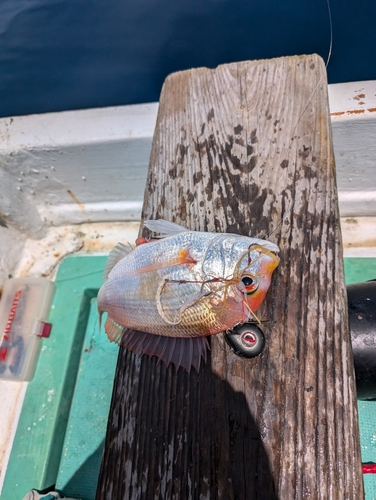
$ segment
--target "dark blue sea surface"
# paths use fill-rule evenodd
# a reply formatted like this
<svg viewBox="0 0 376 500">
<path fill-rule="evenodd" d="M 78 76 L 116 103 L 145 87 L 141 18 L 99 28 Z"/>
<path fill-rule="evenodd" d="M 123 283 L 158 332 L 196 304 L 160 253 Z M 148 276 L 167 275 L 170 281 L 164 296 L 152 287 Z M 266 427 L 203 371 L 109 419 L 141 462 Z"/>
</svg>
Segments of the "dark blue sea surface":
<svg viewBox="0 0 376 500">
<path fill-rule="evenodd" d="M 326 61 L 330 44 L 330 30 L 327 0 L 321 0 L 67 0 L 0 0 L 0 117 L 6 116 L 157 101 L 165 77 L 171 72 L 200 66 L 215 67 L 221 63 L 308 53 L 319 53 Z M 376 2 L 372 0 L 330 0 L 333 25 L 333 50 L 328 69 L 329 83 L 376 79 Z"/>
</svg>

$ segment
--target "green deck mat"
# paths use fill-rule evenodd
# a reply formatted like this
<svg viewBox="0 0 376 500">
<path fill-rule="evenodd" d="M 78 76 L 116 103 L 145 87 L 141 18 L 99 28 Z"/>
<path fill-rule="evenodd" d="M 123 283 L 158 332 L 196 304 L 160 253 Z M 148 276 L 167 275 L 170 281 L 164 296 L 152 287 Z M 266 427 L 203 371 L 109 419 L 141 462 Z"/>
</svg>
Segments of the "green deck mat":
<svg viewBox="0 0 376 500">
<path fill-rule="evenodd" d="M 87 497 L 80 493 L 81 500 L 91 500 L 94 496 L 101 455 L 100 447 L 104 439 L 118 347 L 109 343 L 105 334 L 98 332 L 98 316 L 93 303 L 103 280 L 103 273 L 106 257 L 82 256 L 69 256 L 61 263 L 55 280 L 57 287 L 50 318 L 53 325 L 51 337 L 43 340 L 43 345 L 34 379 L 29 383 L 13 446 L 1 496 L 1 500 L 21 500 L 26 493 L 33 488 L 42 490 L 57 484 L 58 480 L 63 487 L 75 489 L 81 473 L 89 467 L 91 472 L 81 484 L 82 491 L 88 492 Z"/>
<path fill-rule="evenodd" d="M 105 434 L 117 356 L 117 347 L 108 342 L 103 330 L 99 331 L 96 303 L 96 295 L 101 283 L 106 257 L 84 256 L 69 256 L 60 265 L 56 278 L 57 290 L 50 318 L 53 326 L 51 338 L 43 340 L 43 346 L 34 380 L 29 384 L 13 447 L 0 500 L 20 500 L 31 488 L 44 489 L 54 485 L 66 495 L 86 500 L 94 500 Z M 376 402 L 358 402 L 362 453 L 363 461 L 376 461 Z M 376 277 L 376 259 L 344 259 L 347 283 L 361 282 Z M 365 475 L 366 500 L 376 500 L 376 475 Z"/>
<path fill-rule="evenodd" d="M 95 297 L 91 301 L 91 310 L 85 336 L 75 389 L 56 484 L 56 489 L 61 490 L 68 496 L 85 500 L 94 499 L 101 460 L 102 456 L 112 389 L 115 372 L 118 350 L 118 345 L 109 342 L 102 329 L 99 333 L 99 320 L 97 310 L 97 301 Z"/>
</svg>

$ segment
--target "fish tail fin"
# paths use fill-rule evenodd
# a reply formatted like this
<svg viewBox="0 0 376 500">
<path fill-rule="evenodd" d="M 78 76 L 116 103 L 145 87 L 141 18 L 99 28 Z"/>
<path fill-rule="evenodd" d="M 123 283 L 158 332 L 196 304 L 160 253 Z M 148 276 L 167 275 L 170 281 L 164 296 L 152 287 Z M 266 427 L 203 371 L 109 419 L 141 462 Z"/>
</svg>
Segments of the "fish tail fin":
<svg viewBox="0 0 376 500">
<path fill-rule="evenodd" d="M 148 355 L 149 357 L 156 356 L 168 366 L 170 363 L 174 364 L 177 370 L 181 366 L 189 373 L 192 366 L 199 372 L 202 358 L 206 364 L 207 358 L 207 351 L 210 347 L 206 337 L 187 338 L 177 337 L 166 337 L 128 329 L 124 329 L 124 332 L 120 344 L 133 352 L 138 352 Z"/>
</svg>

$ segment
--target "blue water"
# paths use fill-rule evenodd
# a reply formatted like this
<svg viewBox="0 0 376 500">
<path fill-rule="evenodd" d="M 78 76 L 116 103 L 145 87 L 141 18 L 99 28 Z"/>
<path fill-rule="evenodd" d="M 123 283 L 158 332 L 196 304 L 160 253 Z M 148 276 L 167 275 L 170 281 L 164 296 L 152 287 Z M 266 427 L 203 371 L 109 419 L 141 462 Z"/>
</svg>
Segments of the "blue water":
<svg viewBox="0 0 376 500">
<path fill-rule="evenodd" d="M 165 76 L 174 71 L 200 66 L 214 67 L 219 64 L 235 61 L 317 52 L 326 60 L 330 42 L 329 20 L 326 0 L 228 0 L 0 0 L 0 117 L 32 113 L 157 101 Z M 376 79 L 376 2 L 372 0 L 330 0 L 333 20 L 333 53 L 328 69 L 329 83 Z"/>
</svg>

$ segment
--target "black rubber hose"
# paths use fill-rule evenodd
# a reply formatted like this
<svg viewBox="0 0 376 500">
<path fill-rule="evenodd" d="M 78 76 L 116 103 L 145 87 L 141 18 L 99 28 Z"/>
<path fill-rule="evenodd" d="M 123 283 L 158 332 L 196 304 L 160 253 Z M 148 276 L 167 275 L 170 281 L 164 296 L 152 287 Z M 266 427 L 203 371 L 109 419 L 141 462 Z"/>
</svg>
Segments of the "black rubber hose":
<svg viewBox="0 0 376 500">
<path fill-rule="evenodd" d="M 349 318 L 356 379 L 357 393 L 358 399 L 365 400 L 376 400 L 376 280 L 367 281 L 367 282 L 348 285 L 347 287 Z"/>
</svg>

